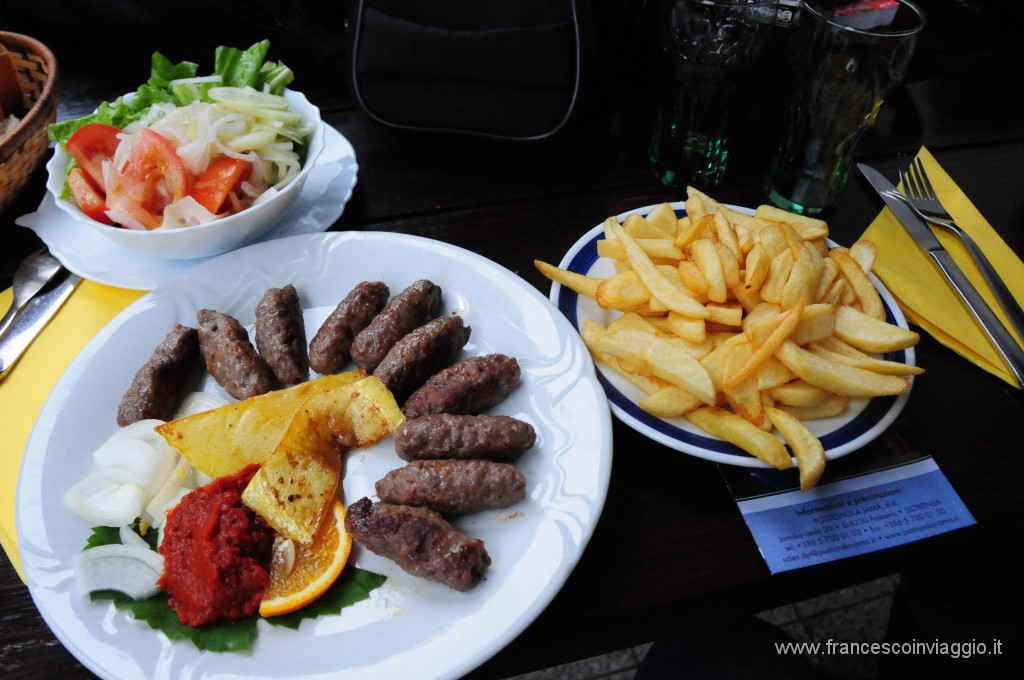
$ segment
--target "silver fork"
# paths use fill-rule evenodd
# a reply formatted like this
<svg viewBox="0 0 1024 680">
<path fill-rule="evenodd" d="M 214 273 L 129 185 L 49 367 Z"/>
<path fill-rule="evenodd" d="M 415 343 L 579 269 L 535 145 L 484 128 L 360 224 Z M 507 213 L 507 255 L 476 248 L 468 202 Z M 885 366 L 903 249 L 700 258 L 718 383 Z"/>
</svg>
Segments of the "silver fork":
<svg viewBox="0 0 1024 680">
<path fill-rule="evenodd" d="M 903 190 L 907 195 L 909 204 L 921 218 L 930 224 L 953 233 L 961 240 L 974 260 L 1003 310 L 1019 337 L 1024 341 L 1024 311 L 1004 283 L 998 273 L 971 236 L 955 223 L 952 217 L 940 202 L 920 160 L 901 153 L 899 156 L 900 174 Z"/>
</svg>

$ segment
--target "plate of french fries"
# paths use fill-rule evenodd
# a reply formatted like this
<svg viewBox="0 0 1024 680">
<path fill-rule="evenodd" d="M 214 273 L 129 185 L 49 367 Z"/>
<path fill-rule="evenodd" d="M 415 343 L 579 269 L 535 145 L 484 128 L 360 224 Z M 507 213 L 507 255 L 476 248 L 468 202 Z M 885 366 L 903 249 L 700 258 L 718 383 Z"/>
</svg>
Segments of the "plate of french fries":
<svg viewBox="0 0 1024 680">
<path fill-rule="evenodd" d="M 914 346 L 921 336 L 910 329 L 895 300 L 871 271 L 876 254 L 875 244 L 862 240 L 844 248 L 829 239 L 827 222 L 764 205 L 753 210 L 720 202 L 689 186 L 686 201 L 638 208 L 609 218 L 583 236 L 557 266 L 537 260 L 535 266 L 553 282 L 550 297 L 579 332 L 594 359 L 613 412 L 624 423 L 668 447 L 719 463 L 758 468 L 798 469 L 802 490 L 812 489 L 823 474 L 826 462 L 857 450 L 881 434 L 904 408 L 914 377 L 924 371 L 915 364 Z"/>
</svg>

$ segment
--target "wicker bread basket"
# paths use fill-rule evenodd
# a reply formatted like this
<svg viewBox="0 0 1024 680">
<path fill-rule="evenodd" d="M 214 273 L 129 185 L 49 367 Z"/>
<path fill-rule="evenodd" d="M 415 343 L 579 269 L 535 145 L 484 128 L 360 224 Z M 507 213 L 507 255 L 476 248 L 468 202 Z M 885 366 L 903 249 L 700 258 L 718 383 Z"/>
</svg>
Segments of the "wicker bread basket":
<svg viewBox="0 0 1024 680">
<path fill-rule="evenodd" d="M 19 34 L 0 31 L 0 41 L 12 56 L 19 75 L 28 110 L 11 132 L 0 141 L 0 216 L 25 186 L 46 155 L 48 149 L 47 126 L 56 120 L 58 97 L 58 72 L 56 59 L 47 47 L 35 39 Z"/>
</svg>

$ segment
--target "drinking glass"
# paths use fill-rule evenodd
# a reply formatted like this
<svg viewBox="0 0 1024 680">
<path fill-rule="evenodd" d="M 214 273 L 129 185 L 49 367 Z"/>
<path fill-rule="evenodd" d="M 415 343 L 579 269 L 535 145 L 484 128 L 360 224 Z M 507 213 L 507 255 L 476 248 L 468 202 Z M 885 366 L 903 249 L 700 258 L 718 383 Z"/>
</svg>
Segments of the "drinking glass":
<svg viewBox="0 0 1024 680">
<path fill-rule="evenodd" d="M 649 158 L 655 175 L 663 184 L 683 188 L 689 184 L 704 190 L 718 186 L 724 175 L 728 153 L 728 118 L 742 80 L 743 73 L 760 52 L 774 26 L 777 0 L 676 0 L 667 4 L 662 19 L 662 62 L 661 87 L 654 133 L 649 148 Z"/>
<path fill-rule="evenodd" d="M 900 4 L 890 25 L 860 30 L 838 23 L 829 7 L 837 3 L 803 2 L 789 38 L 787 57 L 791 78 L 787 130 L 766 176 L 765 189 L 768 200 L 779 207 L 800 214 L 817 215 L 835 206 L 845 186 L 857 143 L 876 118 L 886 97 L 903 80 L 924 23 L 924 16 L 920 9 L 906 0 L 896 0 Z"/>
</svg>

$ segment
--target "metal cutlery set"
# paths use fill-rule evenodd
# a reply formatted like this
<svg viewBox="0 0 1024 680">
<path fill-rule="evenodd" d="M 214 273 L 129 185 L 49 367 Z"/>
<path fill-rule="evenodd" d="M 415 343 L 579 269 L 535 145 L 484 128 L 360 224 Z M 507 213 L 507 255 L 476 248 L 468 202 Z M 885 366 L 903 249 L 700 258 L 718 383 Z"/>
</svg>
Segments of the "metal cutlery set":
<svg viewBox="0 0 1024 680">
<path fill-rule="evenodd" d="M 913 239 L 922 248 L 942 274 L 966 310 L 997 352 L 1020 386 L 1024 387 L 1024 350 L 959 268 L 928 225 L 933 225 L 953 233 L 962 241 L 984 276 L 998 302 L 1020 337 L 1024 338 L 1024 313 L 994 268 L 971 237 L 959 227 L 939 201 L 919 161 L 910 161 L 901 154 L 901 180 L 906 194 L 902 193 L 879 172 L 864 164 L 858 164 L 859 169 Z"/>
<path fill-rule="evenodd" d="M 6 376 L 27 348 L 66 301 L 80 281 L 80 277 L 67 271 L 58 260 L 48 253 L 45 248 L 30 255 L 19 267 L 14 276 L 11 305 L 0 322 L 0 379 Z"/>
</svg>

